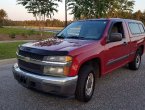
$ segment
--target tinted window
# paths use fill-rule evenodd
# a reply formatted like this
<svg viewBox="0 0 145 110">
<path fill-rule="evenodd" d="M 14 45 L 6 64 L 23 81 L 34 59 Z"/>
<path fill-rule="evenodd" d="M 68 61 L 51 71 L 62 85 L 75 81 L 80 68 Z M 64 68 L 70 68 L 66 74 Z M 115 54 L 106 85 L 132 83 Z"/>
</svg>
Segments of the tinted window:
<svg viewBox="0 0 145 110">
<path fill-rule="evenodd" d="M 82 21 L 74 22 L 72 23 L 68 26 L 61 32 L 57 35 L 57 37 L 69 39 L 90 39 L 95 40 L 96 38 L 96 40 L 100 38 L 103 33 L 108 21 L 102 20 L 103 21 L 95 20 L 97 21 L 93 20 L 91 22 L 91 20 L 89 21 Z"/>
<path fill-rule="evenodd" d="M 141 24 L 139 24 L 139 25 L 141 32 L 141 33 L 145 33 L 145 30 L 143 25 Z"/>
<path fill-rule="evenodd" d="M 136 23 L 129 23 L 129 27 L 131 31 L 132 34 L 141 34 L 141 32 L 138 24 Z"/>
</svg>

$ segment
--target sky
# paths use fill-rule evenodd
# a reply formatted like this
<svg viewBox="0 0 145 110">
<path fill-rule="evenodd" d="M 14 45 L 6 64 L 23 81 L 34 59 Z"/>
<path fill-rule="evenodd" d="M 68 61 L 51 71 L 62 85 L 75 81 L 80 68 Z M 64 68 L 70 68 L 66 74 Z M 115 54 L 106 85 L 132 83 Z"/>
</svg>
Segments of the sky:
<svg viewBox="0 0 145 110">
<path fill-rule="evenodd" d="M 33 20 L 35 19 L 32 14 L 28 13 L 27 12 L 27 11 L 23 6 L 19 5 L 17 5 L 16 0 L 1 0 L 0 3 L 0 9 L 4 9 L 7 13 L 8 14 L 8 18 L 14 20 Z M 65 14 L 64 16 L 64 11 L 65 7 L 64 6 L 64 1 L 63 3 L 59 3 L 58 12 L 59 13 L 55 13 L 55 15 L 51 18 L 54 19 L 58 19 L 62 20 L 66 19 L 64 18 Z M 145 9 L 145 0 L 135 0 L 134 12 L 135 11 L 139 10 L 144 11 Z M 72 15 L 68 15 L 68 20 L 72 20 L 73 16 Z"/>
</svg>

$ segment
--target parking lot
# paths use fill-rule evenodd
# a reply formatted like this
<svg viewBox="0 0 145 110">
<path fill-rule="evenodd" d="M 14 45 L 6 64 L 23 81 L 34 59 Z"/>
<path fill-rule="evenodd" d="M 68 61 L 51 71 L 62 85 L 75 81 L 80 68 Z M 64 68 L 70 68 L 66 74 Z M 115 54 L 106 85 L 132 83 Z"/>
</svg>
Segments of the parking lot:
<svg viewBox="0 0 145 110">
<path fill-rule="evenodd" d="M 16 80 L 15 81 L 13 77 L 11 68 L 14 62 L 8 63 L 0 64 L 0 110 L 145 110 L 145 57 L 144 55 L 142 62 L 142 64 L 140 70 L 136 71 L 132 71 L 130 70 L 126 67 L 121 68 L 101 78 L 97 81 L 96 86 L 95 92 L 93 98 L 90 102 L 86 103 L 83 103 L 79 102 L 73 98 L 64 98 L 43 93 L 30 90 L 27 89 L 18 84 Z"/>
</svg>

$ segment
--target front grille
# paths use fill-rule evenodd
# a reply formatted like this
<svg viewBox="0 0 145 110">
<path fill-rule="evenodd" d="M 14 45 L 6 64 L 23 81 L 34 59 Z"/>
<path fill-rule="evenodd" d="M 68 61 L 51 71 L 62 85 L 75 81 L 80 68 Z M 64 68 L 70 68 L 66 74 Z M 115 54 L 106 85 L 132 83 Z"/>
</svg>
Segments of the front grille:
<svg viewBox="0 0 145 110">
<path fill-rule="evenodd" d="M 21 69 L 26 71 L 31 72 L 35 74 L 39 74 L 42 75 L 43 73 L 44 66 L 43 66 L 36 64 L 31 63 L 20 60 L 18 60 L 18 64 L 20 68 Z"/>
<path fill-rule="evenodd" d="M 43 60 L 44 56 L 32 53 L 20 50 L 19 49 L 19 53 L 18 54 L 25 57 L 30 57 L 28 58 L 39 60 Z"/>
</svg>

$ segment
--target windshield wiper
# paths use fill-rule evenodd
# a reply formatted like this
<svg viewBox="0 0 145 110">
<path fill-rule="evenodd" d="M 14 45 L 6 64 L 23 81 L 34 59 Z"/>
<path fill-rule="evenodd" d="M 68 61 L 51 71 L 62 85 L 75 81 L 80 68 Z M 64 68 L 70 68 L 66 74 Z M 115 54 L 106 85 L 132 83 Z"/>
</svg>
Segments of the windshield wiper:
<svg viewBox="0 0 145 110">
<path fill-rule="evenodd" d="M 63 39 L 67 38 L 65 39 L 85 39 L 85 37 L 79 36 L 71 36 L 65 37 L 61 35 L 62 36 L 55 36 L 58 38 Z"/>
<path fill-rule="evenodd" d="M 66 38 L 70 39 L 68 38 L 72 39 L 70 38 L 77 39 L 85 39 L 85 37 L 79 36 L 70 36 Z"/>
<path fill-rule="evenodd" d="M 56 36 L 57 38 L 64 39 L 66 37 L 60 36 Z"/>
</svg>

